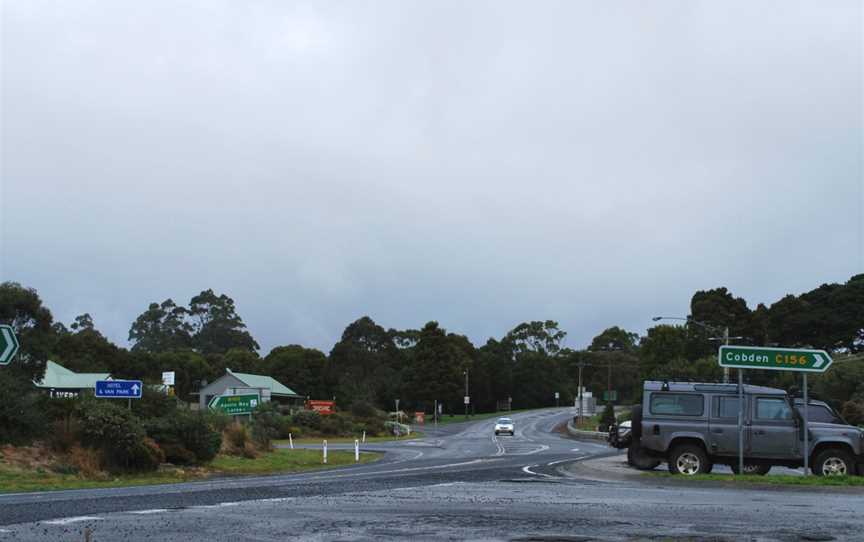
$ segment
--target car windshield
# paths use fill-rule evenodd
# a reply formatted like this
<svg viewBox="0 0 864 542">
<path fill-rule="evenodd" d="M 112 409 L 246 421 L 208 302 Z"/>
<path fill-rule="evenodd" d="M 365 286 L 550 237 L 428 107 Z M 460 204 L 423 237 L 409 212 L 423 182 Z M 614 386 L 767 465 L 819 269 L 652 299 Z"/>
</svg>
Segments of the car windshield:
<svg viewBox="0 0 864 542">
<path fill-rule="evenodd" d="M 505 425 L 509 425 L 513 423 L 511 419 L 509 418 L 499 418 L 497 422 L 498 424 Z"/>
</svg>

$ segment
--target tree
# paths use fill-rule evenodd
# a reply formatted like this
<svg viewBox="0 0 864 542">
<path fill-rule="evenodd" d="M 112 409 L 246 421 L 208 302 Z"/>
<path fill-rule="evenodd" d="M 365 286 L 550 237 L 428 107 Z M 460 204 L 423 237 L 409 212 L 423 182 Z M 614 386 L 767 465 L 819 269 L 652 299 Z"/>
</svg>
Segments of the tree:
<svg viewBox="0 0 864 542">
<path fill-rule="evenodd" d="M 324 374 L 327 362 L 326 356 L 318 350 L 295 345 L 275 347 L 264 360 L 269 375 L 286 385 L 299 394 L 308 396 L 314 399 L 327 398 L 327 392 L 324 381 Z"/>
<path fill-rule="evenodd" d="M 520 324 L 508 333 L 503 341 L 511 347 L 514 353 L 537 352 L 546 355 L 556 355 L 561 349 L 562 345 L 567 333 L 559 329 L 559 324 L 551 319 L 544 322 L 534 321 Z"/>
<path fill-rule="evenodd" d="M 193 334 L 192 341 L 194 349 L 204 354 L 217 353 L 223 353 L 233 348 L 249 350 L 258 350 L 259 346 L 246 329 L 246 326 L 236 311 L 233 299 L 224 294 L 217 296 L 212 289 L 207 289 L 191 299 L 188 311 L 190 317 Z"/>
<path fill-rule="evenodd" d="M 406 375 L 406 390 L 410 397 L 427 405 L 432 405 L 435 400 L 441 401 L 446 405 L 462 405 L 464 371 L 471 371 L 474 354 L 474 348 L 465 336 L 449 334 L 435 322 L 431 321 L 421 329 L 415 351 Z"/>
<path fill-rule="evenodd" d="M 649 328 L 646 336 L 641 339 L 640 348 L 640 357 L 643 376 L 653 375 L 657 376 L 662 368 L 674 360 L 686 359 L 687 331 L 684 326 L 673 326 L 664 324 Z"/>
<path fill-rule="evenodd" d="M 52 324 L 53 318 L 50 311 L 45 307 L 35 289 L 26 288 L 16 282 L 2 282 L 0 286 L 0 323 L 12 326 L 18 338 L 20 348 L 17 357 L 10 366 L 2 370 L 8 373 L 16 373 L 24 380 L 41 380 L 44 374 L 45 366 L 54 344 L 55 336 Z"/>
<path fill-rule="evenodd" d="M 66 368 L 76 372 L 110 372 L 122 365 L 128 352 L 118 347 L 111 342 L 96 329 L 90 315 L 86 313 L 77 317 L 69 329 L 75 332 L 65 331 L 60 331 L 53 349 L 54 355 L 61 364 Z"/>
<path fill-rule="evenodd" d="M 400 378 L 399 355 L 391 334 L 368 317 L 364 316 L 347 326 L 339 342 L 335 344 L 330 353 L 325 379 L 326 386 L 337 398 L 340 404 L 349 405 L 357 399 L 384 406 L 394 397 Z"/>
<path fill-rule="evenodd" d="M 160 304 L 151 303 L 146 311 L 139 316 L 130 328 L 129 339 L 133 344 L 131 349 L 136 352 L 164 352 L 189 348 L 192 346 L 192 327 L 187 321 L 188 311 L 184 307 L 176 305 L 172 299 L 167 299 Z"/>
<path fill-rule="evenodd" d="M 195 391 L 202 380 L 211 377 L 213 370 L 202 355 L 190 350 L 184 351 L 166 352 L 155 355 L 155 361 L 159 372 L 166 371 L 175 371 L 175 387 L 176 395 L 186 401 L 192 401 L 191 392 Z"/>
<path fill-rule="evenodd" d="M 634 352 L 637 348 L 639 338 L 638 334 L 626 331 L 616 326 L 605 330 L 593 339 L 591 344 L 588 348 L 589 351 L 613 351 Z"/>
</svg>

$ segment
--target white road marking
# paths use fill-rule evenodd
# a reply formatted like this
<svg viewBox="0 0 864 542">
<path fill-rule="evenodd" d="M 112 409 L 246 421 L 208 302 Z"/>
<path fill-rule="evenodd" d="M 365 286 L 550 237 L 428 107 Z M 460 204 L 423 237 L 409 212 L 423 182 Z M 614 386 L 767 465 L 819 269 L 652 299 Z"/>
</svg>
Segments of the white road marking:
<svg viewBox="0 0 864 542">
<path fill-rule="evenodd" d="M 575 451 L 577 452 L 581 450 L 578 448 L 574 448 L 570 451 Z"/>
<path fill-rule="evenodd" d="M 580 456 L 578 457 L 570 458 L 554 461 L 546 464 L 550 466 L 570 461 L 575 461 L 583 459 L 589 456 Z"/>
<path fill-rule="evenodd" d="M 53 520 L 45 521 L 42 523 L 53 525 L 66 525 L 78 522 L 87 521 L 99 521 L 104 518 L 92 516 L 80 516 L 76 517 L 62 518 Z"/>
<path fill-rule="evenodd" d="M 541 476 L 549 478 L 555 478 L 552 476 L 547 474 L 535 472 L 530 470 L 530 469 L 538 466 L 540 465 L 528 465 L 530 466 L 526 466 L 522 469 L 525 473 L 537 476 Z"/>
<path fill-rule="evenodd" d="M 169 511 L 166 509 L 150 509 L 146 510 L 142 510 L 132 511 L 129 513 L 133 514 L 140 515 L 145 515 L 163 513 Z"/>
</svg>

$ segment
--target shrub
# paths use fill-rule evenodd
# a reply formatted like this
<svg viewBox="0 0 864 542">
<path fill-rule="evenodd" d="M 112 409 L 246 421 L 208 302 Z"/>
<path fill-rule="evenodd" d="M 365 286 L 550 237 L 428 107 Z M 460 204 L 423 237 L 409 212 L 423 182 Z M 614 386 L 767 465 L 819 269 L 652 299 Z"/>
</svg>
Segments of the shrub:
<svg viewBox="0 0 864 542">
<path fill-rule="evenodd" d="M 144 429 L 139 420 L 126 409 L 106 400 L 99 401 L 90 400 L 81 403 L 79 413 L 82 440 L 90 447 L 100 450 L 107 467 L 116 470 L 155 470 L 164 459 L 164 455 L 156 443 L 147 437 Z"/>
<path fill-rule="evenodd" d="M 170 416 L 176 411 L 178 402 L 175 397 L 171 397 L 164 393 L 149 386 L 145 385 L 143 390 L 141 399 L 135 402 L 133 412 L 141 419 L 147 419 Z"/>
<path fill-rule="evenodd" d="M 351 403 L 350 411 L 353 416 L 360 418 L 372 418 L 377 416 L 377 412 L 373 405 L 366 401 L 358 400 Z"/>
<path fill-rule="evenodd" d="M 209 423 L 207 418 L 201 413 L 178 409 L 171 416 L 149 420 L 144 423 L 147 434 L 156 441 L 163 450 L 167 459 L 171 462 L 177 464 L 198 464 L 211 461 L 220 450 L 222 435 Z"/>
<path fill-rule="evenodd" d="M 46 426 L 47 399 L 33 391 L 33 384 L 13 369 L 3 367 L 0 371 L 0 389 L 7 400 L 0 401 L 0 443 L 21 444 L 30 444 L 34 440 L 44 435 Z"/>
<path fill-rule="evenodd" d="M 600 431 L 608 431 L 609 426 L 613 425 L 615 421 L 614 407 L 613 407 L 612 403 L 607 403 L 602 414 L 600 418 Z"/>
<path fill-rule="evenodd" d="M 391 434 L 398 436 L 404 436 L 408 434 L 409 425 L 407 425 L 392 421 L 384 421 L 385 430 Z"/>
<path fill-rule="evenodd" d="M 315 430 L 320 430 L 322 422 L 322 417 L 318 412 L 309 410 L 297 411 L 292 417 L 292 420 L 294 424 L 309 428 Z"/>
<path fill-rule="evenodd" d="M 321 424 L 321 433 L 328 436 L 348 436 L 352 435 L 353 423 L 349 415 L 341 413 L 336 413 L 323 417 Z"/>
<path fill-rule="evenodd" d="M 284 418 L 279 412 L 278 404 L 271 402 L 261 404 L 253 413 L 252 417 L 251 428 L 252 436 L 257 446 L 263 450 L 270 450 L 272 439 L 279 437 Z"/>
<path fill-rule="evenodd" d="M 200 411 L 201 412 L 208 424 L 215 430 L 220 433 L 223 433 L 228 427 L 234 423 L 233 417 L 221 411 L 211 410 Z"/>
<path fill-rule="evenodd" d="M 864 402 L 858 401 L 848 401 L 843 404 L 841 414 L 846 421 L 853 425 L 864 425 Z"/>
<path fill-rule="evenodd" d="M 257 451 L 254 445 L 250 431 L 245 425 L 235 422 L 227 427 L 223 433 L 222 444 L 222 451 L 227 454 L 249 458 L 253 458 L 257 457 Z"/>
</svg>

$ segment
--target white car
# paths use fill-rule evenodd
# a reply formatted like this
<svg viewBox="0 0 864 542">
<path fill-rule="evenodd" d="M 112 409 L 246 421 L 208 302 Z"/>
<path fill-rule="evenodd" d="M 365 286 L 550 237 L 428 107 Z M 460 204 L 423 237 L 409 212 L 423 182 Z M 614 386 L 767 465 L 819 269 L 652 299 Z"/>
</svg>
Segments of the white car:
<svg viewBox="0 0 864 542">
<path fill-rule="evenodd" d="M 509 418 L 499 418 L 495 424 L 494 431 L 496 436 L 501 434 L 506 433 L 513 437 L 515 429 L 513 420 Z"/>
</svg>

